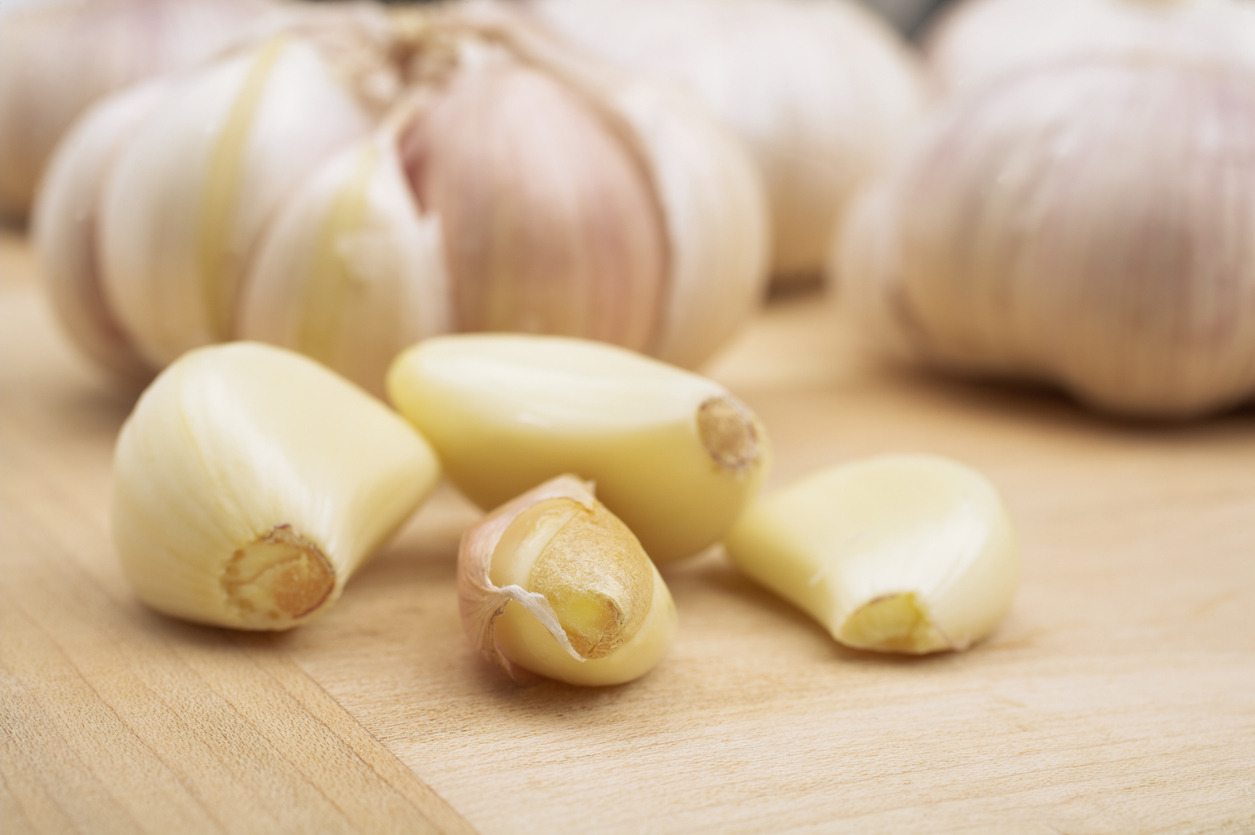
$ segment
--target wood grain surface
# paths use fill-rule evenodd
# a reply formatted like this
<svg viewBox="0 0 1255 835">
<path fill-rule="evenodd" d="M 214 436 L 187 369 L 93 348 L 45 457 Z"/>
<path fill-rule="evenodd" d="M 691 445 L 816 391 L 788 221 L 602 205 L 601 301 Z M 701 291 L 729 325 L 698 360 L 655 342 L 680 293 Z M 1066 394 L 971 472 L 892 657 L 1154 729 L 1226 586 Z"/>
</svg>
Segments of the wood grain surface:
<svg viewBox="0 0 1255 835">
<path fill-rule="evenodd" d="M 326 617 L 288 634 L 251 636 L 186 625 L 149 612 L 132 597 L 112 550 L 106 514 L 111 443 L 134 398 L 111 390 L 60 334 L 39 292 L 28 247 L 10 233 L 0 243 L 0 768 L 0 829 L 5 833 L 385 832 L 582 833 L 780 832 L 1245 833 L 1255 831 L 1255 416 L 1250 409 L 1191 426 L 1155 427 L 1103 420 L 1050 393 L 944 381 L 871 363 L 834 326 L 828 302 L 812 291 L 778 299 L 711 370 L 758 411 L 775 443 L 776 463 L 769 489 L 820 466 L 876 453 L 907 450 L 949 455 L 982 469 L 1003 490 L 1017 523 L 1025 557 L 1022 585 L 1011 614 L 991 639 L 966 653 L 902 660 L 844 650 L 817 625 L 741 577 L 717 550 L 664 571 L 682 619 L 677 644 L 661 666 L 637 683 L 595 691 L 548 683 L 518 688 L 472 654 L 457 622 L 453 564 L 457 538 L 477 512 L 447 488 L 364 570 Z"/>
</svg>

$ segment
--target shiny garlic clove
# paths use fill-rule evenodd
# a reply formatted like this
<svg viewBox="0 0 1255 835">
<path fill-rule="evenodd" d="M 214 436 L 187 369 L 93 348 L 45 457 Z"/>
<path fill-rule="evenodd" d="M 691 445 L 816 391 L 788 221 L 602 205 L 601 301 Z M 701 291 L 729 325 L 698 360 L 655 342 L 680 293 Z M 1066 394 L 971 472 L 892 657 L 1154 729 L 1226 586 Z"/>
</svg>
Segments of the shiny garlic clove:
<svg viewBox="0 0 1255 835">
<path fill-rule="evenodd" d="M 1032 65 L 1070 57 L 1132 58 L 1147 53 L 1176 56 L 1180 60 L 1208 61 L 1221 59 L 1241 62 L 1255 69 L 1255 6 L 1242 0 L 994 0 L 970 0 L 952 5 L 925 36 L 925 49 L 929 71 L 942 91 L 951 93 L 984 83 Z"/>
<path fill-rule="evenodd" d="M 460 603 L 464 629 L 482 654 L 521 681 L 530 673 L 581 685 L 612 685 L 634 680 L 655 667 L 674 641 L 676 610 L 664 581 L 629 529 L 594 498 L 591 488 L 572 476 L 561 476 L 543 484 L 499 508 L 464 534 L 458 557 Z"/>
<path fill-rule="evenodd" d="M 547 479 L 568 472 L 595 482 L 601 500 L 635 533 L 654 562 L 664 563 L 695 554 L 719 540 L 759 489 L 771 456 L 763 428 L 749 409 L 714 381 L 612 346 L 568 338 L 503 335 L 464 335 L 433 338 L 399 355 L 388 376 L 388 397 L 436 447 L 450 480 L 480 507 L 493 507 Z"/>
<path fill-rule="evenodd" d="M 772 223 L 772 267 L 777 279 L 816 275 L 822 268 L 830 236 L 864 178 L 884 166 L 920 116 L 925 101 L 918 62 L 904 42 L 877 16 L 857 2 L 777 0 L 534 0 L 521 6 L 574 45 L 632 71 L 684 87 L 744 141 L 765 180 Z"/>
<path fill-rule="evenodd" d="M 142 601 L 160 612 L 193 621 L 250 630 L 288 629 L 321 614 L 337 599 L 351 574 L 397 529 L 433 489 L 440 475 L 437 460 L 426 442 L 386 406 L 310 360 L 288 351 L 252 343 L 234 343 L 189 352 L 164 371 L 147 389 L 123 427 L 116 447 L 113 471 L 112 532 L 125 573 Z"/>
<path fill-rule="evenodd" d="M 863 197 L 834 253 L 850 322 L 876 343 L 934 366 L 970 374 L 1055 382 L 1091 406 L 1108 412 L 1147 418 L 1190 418 L 1231 407 L 1255 396 L 1255 87 L 1255 72 L 1219 61 L 1198 64 L 1145 55 L 1131 60 L 1066 61 L 1016 75 L 953 100 L 910 153 Z"/>
<path fill-rule="evenodd" d="M 988 635 L 1008 610 L 1018 581 L 1019 561 L 1012 527 L 1002 501 L 991 484 L 977 472 L 944 458 L 915 455 L 877 457 L 822 471 L 765 497 L 738 522 L 725 542 L 729 559 L 749 576 L 816 618 L 839 642 L 857 649 L 917 654 L 964 649 Z"/>
</svg>

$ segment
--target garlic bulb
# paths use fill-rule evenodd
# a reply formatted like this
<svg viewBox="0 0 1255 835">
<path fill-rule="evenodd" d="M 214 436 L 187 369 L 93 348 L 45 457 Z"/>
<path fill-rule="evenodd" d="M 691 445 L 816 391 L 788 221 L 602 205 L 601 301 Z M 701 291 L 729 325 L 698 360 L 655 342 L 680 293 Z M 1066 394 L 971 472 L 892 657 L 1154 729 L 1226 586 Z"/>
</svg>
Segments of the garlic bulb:
<svg viewBox="0 0 1255 835">
<path fill-rule="evenodd" d="M 666 584 L 629 529 L 594 498 L 591 487 L 568 475 L 551 480 L 502 506 L 464 534 L 458 557 L 459 598 L 464 630 L 482 654 L 522 682 L 532 673 L 580 685 L 612 685 L 634 680 L 656 666 L 673 642 L 676 624 L 675 607 Z"/>
<path fill-rule="evenodd" d="M 813 275 L 821 269 L 830 236 L 862 179 L 888 161 L 920 113 L 924 99 L 914 56 L 890 27 L 857 3 L 840 0 L 534 0 L 525 7 L 574 44 L 632 70 L 684 86 L 746 142 L 765 178 L 772 216 L 773 270 L 778 277 Z"/>
<path fill-rule="evenodd" d="M 1019 556 L 1013 529 L 1004 504 L 992 484 L 981 474 L 952 460 L 926 455 L 889 455 L 858 461 L 817 472 L 764 498 L 740 519 L 725 542 L 729 559 L 749 576 L 817 618 L 840 643 L 859 649 L 916 654 L 965 649 L 988 635 L 1007 612 L 1019 579 Z"/>
<path fill-rule="evenodd" d="M 1215 60 L 1221 57 L 1255 66 L 1255 6 L 1247 0 L 981 0 L 967 0 L 952 7 L 927 34 L 925 42 L 929 70 L 942 90 L 950 91 L 998 77 L 1016 69 L 1065 57 L 1133 56 L 1146 52 L 1168 53 L 1187 59 Z"/>
<path fill-rule="evenodd" d="M 164 371 L 144 393 L 119 434 L 113 469 L 112 532 L 125 572 L 139 597 L 158 611 L 188 620 L 243 629 L 287 629 L 324 612 L 339 596 L 350 576 L 429 494 L 440 477 L 434 451 L 403 420 L 361 390 L 298 354 L 260 344 L 234 343 L 190 352 Z"/>
<path fill-rule="evenodd" d="M 0 21 L 0 210 L 7 216 L 25 216 L 48 158 L 62 134 L 86 107 L 102 96 L 154 75 L 185 70 L 208 58 L 273 7 L 264 0 L 58 0 L 7 10 Z"/>
<path fill-rule="evenodd" d="M 43 224 L 76 223 L 64 193 L 96 178 L 102 196 L 75 263 L 94 265 L 109 313 L 135 353 L 157 368 L 190 348 L 232 338 L 266 341 L 303 351 L 378 393 L 394 354 L 434 333 L 480 329 L 556 332 L 617 342 L 690 366 L 707 359 L 757 307 L 766 277 L 766 219 L 760 181 L 736 141 L 667 92 L 572 55 L 503 7 L 467 3 L 432 9 L 358 5 L 292 17 L 176 83 L 164 101 L 126 134 L 94 174 L 67 160 L 54 173 Z M 62 269 L 54 253 L 40 250 L 47 270 Z M 80 275 L 52 283 L 87 284 Z"/>
<path fill-rule="evenodd" d="M 570 338 L 488 334 L 439 337 L 422 342 L 398 356 L 388 376 L 388 397 L 437 449 L 450 480 L 480 507 L 491 508 L 549 478 L 571 472 L 596 483 L 602 501 L 631 528 L 653 561 L 660 564 L 696 554 L 719 540 L 758 491 L 772 459 L 763 425 L 745 405 L 712 380 L 612 346 Z"/>
<path fill-rule="evenodd" d="M 1022 377 L 1055 382 L 1098 409 L 1134 416 L 1180 418 L 1221 410 L 1255 395 L 1255 73 L 1242 67 L 1147 57 L 1123 60 L 1065 61 L 994 82 L 951 104 L 916 147 L 860 202 L 836 252 L 851 319 L 875 338 L 935 366 L 982 375 Z"/>
</svg>

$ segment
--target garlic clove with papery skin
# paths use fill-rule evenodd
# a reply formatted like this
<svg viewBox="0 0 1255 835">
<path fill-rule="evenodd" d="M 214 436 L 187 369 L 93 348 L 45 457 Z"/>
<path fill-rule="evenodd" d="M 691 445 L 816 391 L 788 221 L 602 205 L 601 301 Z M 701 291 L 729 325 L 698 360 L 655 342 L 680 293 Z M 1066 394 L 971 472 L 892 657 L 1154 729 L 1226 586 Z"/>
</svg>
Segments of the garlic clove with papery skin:
<svg viewBox="0 0 1255 835">
<path fill-rule="evenodd" d="M 840 642 L 856 649 L 913 654 L 966 649 L 989 634 L 1008 610 L 1019 579 L 1019 557 L 1013 529 L 1001 498 L 987 479 L 966 466 L 932 455 L 891 455 L 862 460 L 816 472 L 759 500 L 737 523 L 724 542 L 729 559 L 747 575 L 816 618 Z"/>
<path fill-rule="evenodd" d="M 51 161 L 33 216 L 34 246 L 44 284 L 65 333 L 95 362 L 117 378 L 133 383 L 147 383 L 156 371 L 140 356 L 118 324 L 105 296 L 97 250 L 98 200 L 102 182 L 123 142 L 169 93 L 170 83 L 151 80 L 101 102 L 91 108 L 67 135 Z"/>
<path fill-rule="evenodd" d="M 570 338 L 508 335 L 463 335 L 432 338 L 399 355 L 388 376 L 389 399 L 434 444 L 452 483 L 481 507 L 493 507 L 549 478 L 569 472 L 595 482 L 601 500 L 630 527 L 653 560 L 661 564 L 695 554 L 718 541 L 758 491 L 770 463 L 770 447 L 761 423 L 745 405 L 712 380 L 613 346 Z"/>
<path fill-rule="evenodd" d="M 239 308 L 238 336 L 290 347 L 326 365 L 380 395 L 388 366 L 403 347 L 453 328 L 449 281 L 438 219 L 420 213 L 400 162 L 394 130 L 386 127 L 370 139 L 346 149 L 327 161 L 282 209 L 250 270 Z"/>
<path fill-rule="evenodd" d="M 967 0 L 952 5 L 927 32 L 923 42 L 929 70 L 940 91 L 950 93 L 980 84 L 1030 66 L 1066 58 L 1131 58 L 1148 53 L 1174 56 L 1179 60 L 1240 62 L 1255 69 L 1255 5 L 1243 0 L 994 0 Z"/>
<path fill-rule="evenodd" d="M 987 377 L 1020 378 L 1057 384 L 1096 409 L 1141 418 L 1182 419 L 1224 410 L 1255 397 L 1255 78 L 1255 71 L 1221 61 L 1197 63 L 1147 54 L 1128 60 L 1067 60 L 1008 76 L 952 101 L 914 148 L 862 200 L 834 250 L 834 266 L 843 276 L 843 307 L 851 323 L 876 343 L 938 368 Z"/>
<path fill-rule="evenodd" d="M 590 486 L 569 475 L 552 479 L 505 504 L 464 533 L 458 556 L 459 599 L 464 629 L 479 651 L 518 681 L 537 674 L 578 685 L 612 685 L 634 680 L 654 668 L 674 642 L 676 611 L 666 584 L 630 530 L 595 499 Z"/>
<path fill-rule="evenodd" d="M 124 571 L 139 597 L 155 610 L 187 620 L 248 630 L 289 629 L 324 612 L 339 596 L 351 575 L 407 518 L 438 483 L 440 467 L 428 443 L 382 403 L 307 358 L 286 350 L 253 343 L 233 343 L 190 351 L 163 372 L 144 393 L 119 434 L 113 465 L 111 528 Z"/>
<path fill-rule="evenodd" d="M 298 38 L 279 36 L 183 78 L 165 103 L 135 130 L 107 176 L 101 203 L 98 235 L 106 295 L 121 324 L 145 359 L 160 368 L 187 349 L 231 338 L 239 290 L 248 264 L 274 210 L 317 164 L 339 148 L 371 131 L 374 116 L 349 84 L 315 46 Z"/>
</svg>

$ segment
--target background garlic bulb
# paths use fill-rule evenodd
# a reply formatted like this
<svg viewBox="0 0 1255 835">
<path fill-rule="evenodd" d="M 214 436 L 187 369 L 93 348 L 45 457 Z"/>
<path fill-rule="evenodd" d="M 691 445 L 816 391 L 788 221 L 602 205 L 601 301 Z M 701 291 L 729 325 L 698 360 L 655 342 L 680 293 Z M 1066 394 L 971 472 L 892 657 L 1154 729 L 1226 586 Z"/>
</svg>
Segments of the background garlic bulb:
<svg viewBox="0 0 1255 835">
<path fill-rule="evenodd" d="M 1068 55 L 1101 56 L 1130 56 L 1146 50 L 1205 60 L 1222 56 L 1255 66 L 1255 4 L 1245 0 L 994 0 L 968 0 L 950 7 L 925 34 L 925 49 L 931 73 L 941 90 L 950 90 L 988 80 L 1018 68 Z"/>
<path fill-rule="evenodd" d="M 170 83 L 159 101 L 120 130 L 97 110 L 75 133 L 77 145 L 96 148 L 89 161 L 70 148 L 58 156 L 38 213 L 39 254 L 52 287 L 98 287 L 96 316 L 73 310 L 63 320 L 91 319 L 153 369 L 191 348 L 238 337 L 292 346 L 381 393 L 387 366 L 398 352 L 427 336 L 451 330 L 500 330 L 556 333 L 614 342 L 687 366 L 706 359 L 757 306 L 766 276 L 767 224 L 761 182 L 740 145 L 671 92 L 575 56 L 501 6 L 469 3 L 436 9 L 355 4 L 269 30 L 207 66 Z M 100 355 L 100 339 L 79 341 Z M 86 213 L 81 195 L 98 194 Z"/>
<path fill-rule="evenodd" d="M 748 144 L 765 178 L 772 212 L 773 271 L 779 276 L 813 273 L 821 269 L 828 240 L 858 184 L 887 160 L 919 114 L 923 98 L 913 54 L 889 26 L 858 3 L 841 0 L 533 0 L 526 6 L 543 22 L 576 45 L 628 68 L 683 85 Z"/>
<path fill-rule="evenodd" d="M 1056 382 L 1093 406 L 1118 413 L 1152 417 L 1187 417 L 1225 408 L 1255 395 L 1255 73 L 1242 66 L 1145 57 L 1116 61 L 1068 60 L 1000 80 L 953 102 L 914 149 L 859 203 L 836 252 L 850 318 L 873 336 L 933 365 L 983 375 L 1025 377 Z"/>
<path fill-rule="evenodd" d="M 153 75 L 187 69 L 209 57 L 274 5 L 264 0 L 59 0 L 6 10 L 0 20 L 0 208 L 6 216 L 21 218 L 27 213 L 46 162 L 64 131 L 87 106 L 102 96 Z"/>
</svg>

